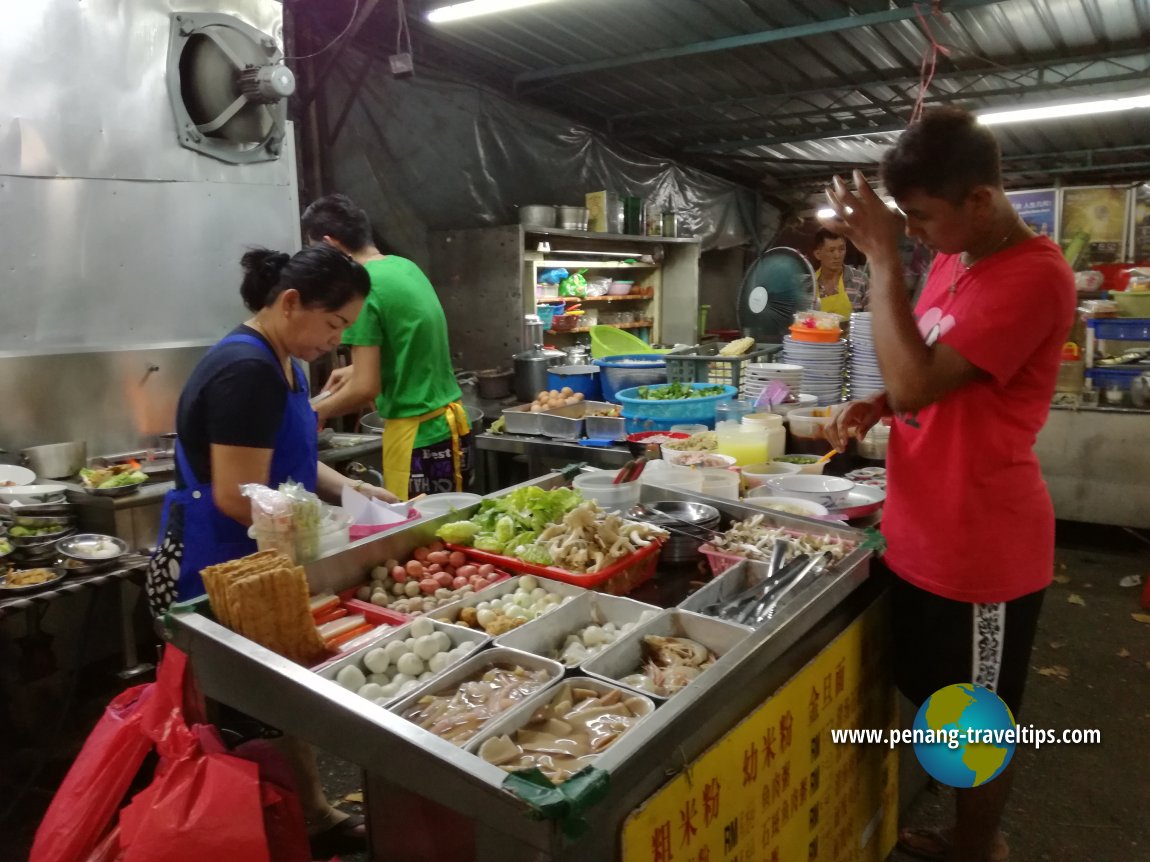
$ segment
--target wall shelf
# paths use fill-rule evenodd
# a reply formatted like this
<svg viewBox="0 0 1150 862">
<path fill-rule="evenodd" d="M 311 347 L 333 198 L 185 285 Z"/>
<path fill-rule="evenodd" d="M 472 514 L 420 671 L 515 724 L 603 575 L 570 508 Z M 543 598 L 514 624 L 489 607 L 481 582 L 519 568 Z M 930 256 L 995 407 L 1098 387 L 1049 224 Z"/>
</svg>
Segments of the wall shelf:
<svg viewBox="0 0 1150 862">
<path fill-rule="evenodd" d="M 628 263 L 621 261 L 588 261 L 566 260 L 537 260 L 525 257 L 525 261 L 538 268 L 564 268 L 569 270 L 581 268 L 588 269 L 608 269 L 621 270 L 653 269 L 659 266 L 654 263 Z"/>
<path fill-rule="evenodd" d="M 621 324 L 598 324 L 596 325 L 610 326 L 617 329 L 633 329 L 650 328 L 654 325 L 652 320 Z M 568 334 L 586 333 L 590 332 L 590 327 L 581 327 L 568 330 L 547 330 L 545 334 L 555 334 L 559 335 Z"/>
<path fill-rule="evenodd" d="M 602 302 L 647 300 L 655 298 L 644 294 L 632 294 L 634 295 L 587 297 L 538 297 L 538 303 L 567 302 Z"/>
</svg>

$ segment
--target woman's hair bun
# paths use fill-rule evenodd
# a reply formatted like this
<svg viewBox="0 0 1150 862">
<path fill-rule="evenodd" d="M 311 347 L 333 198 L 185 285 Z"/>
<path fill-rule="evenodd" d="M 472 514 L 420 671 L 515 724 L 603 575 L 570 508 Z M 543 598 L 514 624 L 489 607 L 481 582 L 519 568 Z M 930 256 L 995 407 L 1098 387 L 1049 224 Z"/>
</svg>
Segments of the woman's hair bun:
<svg viewBox="0 0 1150 862">
<path fill-rule="evenodd" d="M 269 304 L 284 269 L 292 258 L 286 253 L 260 248 L 248 250 L 242 257 L 241 264 L 244 271 L 244 276 L 240 292 L 246 307 L 253 312 L 258 312 Z"/>
</svg>

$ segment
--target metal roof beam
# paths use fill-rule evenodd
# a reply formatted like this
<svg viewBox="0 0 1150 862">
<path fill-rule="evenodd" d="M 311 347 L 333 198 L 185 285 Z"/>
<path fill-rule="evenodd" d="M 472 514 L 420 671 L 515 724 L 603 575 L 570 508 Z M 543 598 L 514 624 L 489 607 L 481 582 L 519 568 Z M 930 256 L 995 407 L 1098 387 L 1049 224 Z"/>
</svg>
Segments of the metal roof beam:
<svg viewBox="0 0 1150 862">
<path fill-rule="evenodd" d="M 834 103 L 823 108 L 805 110 L 726 122 L 712 126 L 698 126 L 674 129 L 678 136 L 690 138 L 704 133 L 710 129 L 733 128 L 749 129 L 781 123 L 791 120 L 805 120 L 850 112 L 854 113 L 891 114 L 900 109 L 911 109 L 917 100 L 917 94 L 908 94 L 895 99 L 886 100 L 881 104 L 834 107 Z M 953 92 L 937 93 L 929 96 L 926 100 L 927 105 L 967 100 L 1022 96 L 1049 91 L 1060 91 L 1070 87 L 1098 86 L 1147 80 L 1147 71 L 1137 70 L 1121 74 L 1074 81 L 1071 75 L 1065 79 L 1034 84 L 1019 82 L 1016 86 L 989 90 L 971 90 L 963 88 Z M 708 145 L 701 143 L 695 146 L 703 147 Z"/>
<path fill-rule="evenodd" d="M 908 6 L 877 12 L 820 21 L 678 46 L 634 53 L 623 57 L 613 57 L 524 72 L 516 76 L 515 86 L 570 76 L 621 68 L 646 63 L 724 51 L 887 24 L 914 18 L 919 12 L 915 4 Z M 944 0 L 942 12 L 952 12 L 999 4 L 1007 0 Z"/>
<path fill-rule="evenodd" d="M 1128 57 L 1148 55 L 1150 48 L 1142 46 L 1103 53 L 1095 52 L 1070 56 L 1056 57 L 1043 61 L 1030 60 L 1011 64 L 990 64 L 971 69 L 938 72 L 933 79 L 934 84 L 952 79 L 997 75 L 1071 65 L 1079 63 L 1111 62 Z M 743 98 L 679 104 L 663 107 L 637 110 L 612 116 L 611 120 L 618 122 L 705 109 L 721 109 L 739 107 L 748 107 L 773 100 L 825 93 L 843 87 L 842 81 L 800 90 L 782 90 Z M 922 78 L 917 72 L 912 75 L 901 75 L 846 82 L 850 90 L 857 91 L 874 87 L 896 87 L 917 85 Z"/>
</svg>

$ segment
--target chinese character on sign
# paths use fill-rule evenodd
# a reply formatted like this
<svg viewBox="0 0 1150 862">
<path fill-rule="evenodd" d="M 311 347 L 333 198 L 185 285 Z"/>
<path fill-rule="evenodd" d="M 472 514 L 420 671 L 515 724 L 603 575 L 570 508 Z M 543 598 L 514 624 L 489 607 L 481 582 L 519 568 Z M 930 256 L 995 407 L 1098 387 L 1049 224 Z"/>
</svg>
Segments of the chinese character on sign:
<svg viewBox="0 0 1150 862">
<path fill-rule="evenodd" d="M 774 848 L 771 853 L 770 862 L 779 862 L 780 858 L 780 852 L 778 848 Z"/>
<path fill-rule="evenodd" d="M 808 824 L 808 829 L 813 830 L 818 826 L 819 818 L 819 807 L 817 803 L 811 807 L 809 811 Z"/>
<path fill-rule="evenodd" d="M 781 809 L 781 818 L 784 826 L 790 817 L 789 799 L 784 795 L 782 802 Z"/>
<path fill-rule="evenodd" d="M 835 670 L 835 696 L 842 694 L 845 688 L 846 669 L 845 668 L 845 660 L 840 660 Z"/>
<path fill-rule="evenodd" d="M 790 764 L 789 762 L 783 765 L 781 772 L 781 786 L 783 790 L 789 789 L 791 777 L 790 768 Z"/>
<path fill-rule="evenodd" d="M 703 792 L 704 810 L 704 825 L 708 826 L 713 820 L 717 818 L 719 811 L 719 801 L 721 785 L 718 779 L 712 779 L 704 788 Z"/>
<path fill-rule="evenodd" d="M 793 738 L 793 718 L 792 714 L 789 710 L 780 718 L 779 731 L 779 735 L 780 755 L 785 754 L 792 744 Z"/>
<path fill-rule="evenodd" d="M 743 786 L 753 783 L 757 780 L 758 761 L 758 751 L 756 746 L 752 743 L 749 749 L 744 752 L 743 763 Z"/>
<path fill-rule="evenodd" d="M 762 738 L 763 756 L 763 765 L 765 769 L 770 766 L 775 758 L 775 753 L 774 749 L 776 738 L 776 728 L 770 727 Z"/>
<path fill-rule="evenodd" d="M 772 815 L 771 820 L 772 835 L 777 837 L 780 830 L 780 821 L 779 812 L 775 811 Z"/>
<path fill-rule="evenodd" d="M 832 675 L 829 673 L 825 675 L 823 685 L 823 700 L 824 706 L 830 704 L 833 698 L 833 688 Z"/>
<path fill-rule="evenodd" d="M 768 780 L 764 782 L 761 799 L 761 807 L 767 810 L 770 806 L 772 797 L 771 790 L 771 782 Z"/>
<path fill-rule="evenodd" d="M 815 862 L 819 859 L 818 846 L 818 838 L 816 835 L 809 844 L 808 855 L 808 862 Z"/>
<path fill-rule="evenodd" d="M 810 777 L 810 793 L 813 795 L 818 791 L 820 782 L 820 769 L 817 767 L 812 770 Z"/>
<path fill-rule="evenodd" d="M 810 757 L 812 761 L 818 760 L 821 749 L 821 738 L 817 735 L 812 737 L 810 743 Z"/>
<path fill-rule="evenodd" d="M 669 821 L 657 827 L 652 834 L 652 862 L 669 862 L 673 859 L 671 843 L 671 827 Z"/>
<path fill-rule="evenodd" d="M 697 828 L 694 824 L 693 821 L 697 813 L 697 806 L 695 798 L 690 798 L 684 805 L 680 813 L 680 826 L 682 834 L 681 845 L 685 845 L 689 846 L 692 838 L 697 833 Z"/>
<path fill-rule="evenodd" d="M 772 777 L 772 781 L 774 796 L 777 798 L 782 791 L 781 774 L 776 772 Z"/>
<path fill-rule="evenodd" d="M 728 823 L 724 828 L 724 853 L 729 854 L 737 847 L 739 840 L 739 825 L 738 818 Z"/>
<path fill-rule="evenodd" d="M 809 720 L 812 724 L 818 720 L 819 714 L 819 704 L 820 696 L 816 687 L 812 686 L 809 702 L 809 712 L 808 716 Z"/>
<path fill-rule="evenodd" d="M 700 849 L 697 858 L 697 862 L 710 862 L 710 848 L 705 846 Z"/>
<path fill-rule="evenodd" d="M 800 783 L 799 791 L 800 793 L 800 803 L 805 803 L 807 797 L 808 787 L 808 783 L 806 778 L 803 778 Z"/>
</svg>

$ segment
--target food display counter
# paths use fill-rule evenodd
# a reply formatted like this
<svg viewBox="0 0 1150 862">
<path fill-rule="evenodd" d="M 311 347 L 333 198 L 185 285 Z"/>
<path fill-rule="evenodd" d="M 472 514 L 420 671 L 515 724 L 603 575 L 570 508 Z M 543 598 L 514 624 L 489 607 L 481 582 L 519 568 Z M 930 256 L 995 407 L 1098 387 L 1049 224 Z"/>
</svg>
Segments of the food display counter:
<svg viewBox="0 0 1150 862">
<path fill-rule="evenodd" d="M 726 523 L 758 515 L 777 526 L 846 539 L 856 546 L 831 569 L 800 584 L 765 625 L 744 628 L 720 647 L 714 664 L 622 735 L 595 762 L 595 769 L 561 785 L 529 783 L 418 726 L 316 672 L 272 653 L 215 622 L 202 601 L 178 608 L 165 618 L 166 638 L 187 653 L 203 693 L 362 767 L 373 860 L 607 860 L 800 859 L 885 858 L 892 844 L 898 777 L 895 754 L 877 746 L 830 745 L 832 727 L 887 727 L 894 721 L 894 690 L 886 673 L 883 585 L 870 576 L 871 551 L 862 532 L 837 523 L 811 521 L 749 508 L 734 502 L 643 485 L 641 501 L 702 501 L 720 510 Z M 344 591 L 362 585 L 370 569 L 431 542 L 438 527 L 459 515 L 445 515 L 354 545 L 306 566 L 311 593 Z M 686 572 L 662 566 L 631 598 L 659 597 L 668 608 L 684 597 L 659 583 L 702 579 L 693 562 Z M 549 625 L 545 614 L 517 629 L 524 637 Z M 563 479 L 554 474 L 527 484 L 556 487 Z"/>
</svg>

